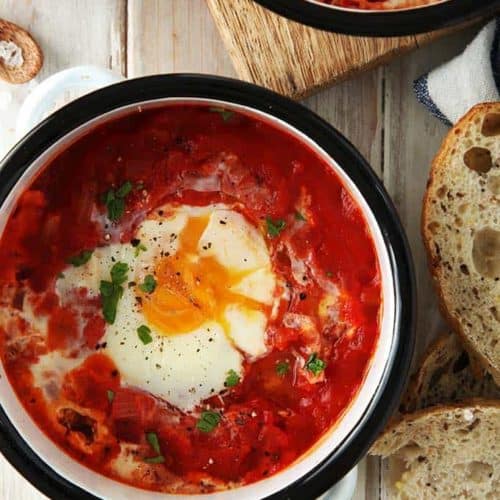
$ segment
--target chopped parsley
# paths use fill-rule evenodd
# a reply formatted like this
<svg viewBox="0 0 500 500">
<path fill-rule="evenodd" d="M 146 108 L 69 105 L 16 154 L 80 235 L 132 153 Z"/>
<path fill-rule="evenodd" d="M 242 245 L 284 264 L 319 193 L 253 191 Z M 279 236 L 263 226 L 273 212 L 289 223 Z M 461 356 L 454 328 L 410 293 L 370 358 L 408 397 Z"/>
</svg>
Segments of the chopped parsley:
<svg viewBox="0 0 500 500">
<path fill-rule="evenodd" d="M 133 186 L 131 182 L 130 181 L 126 181 L 115 193 L 117 198 L 123 198 L 128 195 L 131 191 Z"/>
<path fill-rule="evenodd" d="M 138 257 L 141 252 L 147 250 L 147 248 L 144 244 L 140 243 L 135 247 L 135 253 L 134 251 L 135 257 Z"/>
<path fill-rule="evenodd" d="M 132 188 L 132 184 L 130 181 L 126 181 L 122 186 L 115 190 L 111 189 L 106 192 L 103 197 L 103 203 L 106 205 L 108 213 L 108 217 L 111 221 L 116 222 L 121 219 L 125 210 L 125 197 L 131 192 Z"/>
<path fill-rule="evenodd" d="M 111 281 L 102 280 L 100 283 L 100 289 L 102 305 L 103 315 L 107 323 L 113 324 L 116 318 L 117 306 L 119 301 L 123 294 L 123 288 L 122 284 L 127 280 L 128 264 L 120 262 L 116 262 L 113 266 L 110 272 L 111 277 Z"/>
<path fill-rule="evenodd" d="M 102 304 L 103 316 L 107 323 L 113 324 L 116 318 L 117 306 L 119 301 L 123 294 L 123 286 L 115 285 L 111 282 L 102 280 L 100 283 L 100 289 Z"/>
<path fill-rule="evenodd" d="M 129 268 L 128 263 L 118 262 L 113 265 L 111 272 L 111 277 L 114 284 L 120 285 L 127 281 L 127 275 Z"/>
<path fill-rule="evenodd" d="M 300 212 L 297 209 L 295 212 L 295 219 L 299 221 L 307 221 L 306 217 Z"/>
<path fill-rule="evenodd" d="M 272 238 L 276 237 L 283 231 L 286 226 L 286 222 L 284 220 L 280 219 L 273 220 L 271 217 L 266 217 L 266 223 L 268 235 Z"/>
<path fill-rule="evenodd" d="M 72 264 L 75 267 L 79 267 L 87 263 L 90 259 L 93 253 L 93 250 L 84 250 L 78 254 L 73 256 L 68 259 L 68 263 Z"/>
<path fill-rule="evenodd" d="M 201 413 L 201 415 L 196 425 L 196 428 L 203 432 L 207 433 L 213 431 L 218 424 L 221 420 L 221 416 L 219 413 L 212 411 L 205 411 Z"/>
<path fill-rule="evenodd" d="M 290 364 L 286 361 L 282 361 L 276 364 L 276 372 L 278 376 L 283 377 L 289 372 L 290 368 Z"/>
<path fill-rule="evenodd" d="M 151 447 L 157 454 L 161 454 L 161 452 L 158 437 L 156 433 L 154 432 L 147 432 L 146 434 L 146 438 L 148 442 Z"/>
<path fill-rule="evenodd" d="M 221 117 L 224 122 L 228 122 L 234 115 L 234 111 L 227 110 L 221 107 L 210 107 L 209 110 L 211 112 L 220 114 Z"/>
<path fill-rule="evenodd" d="M 236 371 L 232 369 L 229 371 L 225 381 L 225 386 L 228 387 L 233 387 L 237 385 L 240 381 L 240 377 Z"/>
<path fill-rule="evenodd" d="M 158 464 L 163 463 L 165 462 L 165 458 L 161 455 L 159 455 L 155 457 L 148 457 L 144 458 L 144 462 L 152 464 Z"/>
<path fill-rule="evenodd" d="M 305 365 L 305 368 L 316 376 L 320 374 L 325 368 L 326 367 L 326 363 L 322 360 L 318 358 L 316 353 L 310 355 Z"/>
<path fill-rule="evenodd" d="M 151 447 L 157 454 L 157 456 L 153 457 L 144 458 L 144 461 L 148 463 L 156 464 L 160 463 L 164 463 L 165 460 L 161 452 L 160 446 L 157 434 L 154 432 L 146 432 L 146 439 Z"/>
<path fill-rule="evenodd" d="M 139 285 L 140 290 L 144 292 L 149 294 L 153 292 L 156 288 L 157 283 L 153 275 L 149 275 L 145 276 L 144 281 L 141 285 Z"/>
<path fill-rule="evenodd" d="M 63 272 L 60 272 L 59 274 L 58 272 L 57 279 L 64 279 L 65 277 L 64 273 Z"/>
<path fill-rule="evenodd" d="M 144 325 L 141 325 L 141 326 L 137 328 L 137 333 L 139 337 L 139 338 L 144 345 L 148 344 L 152 342 L 151 330 L 148 326 Z"/>
<path fill-rule="evenodd" d="M 110 404 L 111 403 L 112 403 L 114 399 L 115 395 L 114 391 L 113 391 L 109 389 L 107 391 L 107 398 Z"/>
</svg>

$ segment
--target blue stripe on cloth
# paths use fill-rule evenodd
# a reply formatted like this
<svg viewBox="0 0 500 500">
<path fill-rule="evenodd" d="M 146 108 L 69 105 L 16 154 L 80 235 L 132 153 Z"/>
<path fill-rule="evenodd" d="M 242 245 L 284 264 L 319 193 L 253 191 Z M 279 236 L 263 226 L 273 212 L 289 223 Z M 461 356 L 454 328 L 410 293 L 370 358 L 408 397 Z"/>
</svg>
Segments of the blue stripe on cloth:
<svg viewBox="0 0 500 500">
<path fill-rule="evenodd" d="M 429 93 L 428 84 L 428 73 L 414 81 L 413 86 L 414 91 L 418 101 L 427 107 L 431 114 L 447 125 L 452 126 L 451 122 L 440 110 L 434 102 L 431 97 Z"/>
<path fill-rule="evenodd" d="M 500 93 L 500 18 L 497 16 L 496 21 L 495 33 L 491 49 L 490 56 L 493 75 L 497 89 Z"/>
</svg>

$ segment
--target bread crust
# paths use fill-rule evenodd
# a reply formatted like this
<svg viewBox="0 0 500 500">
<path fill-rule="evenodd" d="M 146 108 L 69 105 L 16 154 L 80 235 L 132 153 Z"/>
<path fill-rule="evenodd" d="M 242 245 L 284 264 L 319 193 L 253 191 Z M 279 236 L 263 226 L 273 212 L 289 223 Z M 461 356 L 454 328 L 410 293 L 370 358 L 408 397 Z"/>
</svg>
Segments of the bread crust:
<svg viewBox="0 0 500 500">
<path fill-rule="evenodd" d="M 477 358 L 487 371 L 491 373 L 497 384 L 500 384 L 500 370 L 491 364 L 487 358 L 478 350 L 465 332 L 459 320 L 452 315 L 447 305 L 441 281 L 437 271 L 437 267 L 433 259 L 433 252 L 431 247 L 433 239 L 428 227 L 431 207 L 432 193 L 436 179 L 437 173 L 447 168 L 447 164 L 446 159 L 449 157 L 454 146 L 460 138 L 460 128 L 473 121 L 476 116 L 484 116 L 490 112 L 495 112 L 500 113 L 500 102 L 478 104 L 469 110 L 450 131 L 441 146 L 432 163 L 426 190 L 423 199 L 423 206 L 421 218 L 421 231 L 426 252 L 429 269 L 438 298 L 439 307 L 443 315 L 453 331 L 459 334 L 467 351 Z"/>
<path fill-rule="evenodd" d="M 410 414 L 402 414 L 400 418 L 396 421 L 391 422 L 381 435 L 380 435 L 372 446 L 368 453 L 374 455 L 388 456 L 389 454 L 383 453 L 382 448 L 384 444 L 401 424 L 412 424 L 420 419 L 435 416 L 439 416 L 447 412 L 453 412 L 457 410 L 481 410 L 485 411 L 489 409 L 498 409 L 500 412 L 500 401 L 480 398 L 473 398 L 468 400 L 452 404 L 445 404 L 438 406 L 434 406 L 418 410 Z"/>
<path fill-rule="evenodd" d="M 427 349 L 420 363 L 420 367 L 412 376 L 404 397 L 400 406 L 400 413 L 409 413 L 421 408 L 438 405 L 447 402 L 452 402 L 457 401 L 449 394 L 439 401 L 429 402 L 424 402 L 429 393 L 429 389 L 433 389 L 430 384 L 434 381 L 434 386 L 440 379 L 434 380 L 434 377 L 444 368 L 448 368 L 443 373 L 448 373 L 451 367 L 455 379 L 455 369 L 450 364 L 454 357 L 459 357 L 465 351 L 460 339 L 452 332 L 446 332 L 439 336 Z M 470 374 L 471 378 L 479 381 L 487 376 L 482 366 L 469 354 L 466 365 L 459 370 L 467 369 Z M 486 394 L 477 393 L 464 398 L 477 397 L 485 397 Z M 447 366 L 443 366 L 445 361 Z M 458 401 L 462 399 L 458 397 Z"/>
<path fill-rule="evenodd" d="M 23 55 L 24 63 L 18 67 L 8 68 L 0 59 L 0 78 L 15 84 L 23 83 L 27 82 L 36 76 L 40 70 L 43 64 L 43 54 L 41 48 L 28 32 L 16 24 L 0 19 L 0 41 L 11 41 L 21 48 Z"/>
</svg>

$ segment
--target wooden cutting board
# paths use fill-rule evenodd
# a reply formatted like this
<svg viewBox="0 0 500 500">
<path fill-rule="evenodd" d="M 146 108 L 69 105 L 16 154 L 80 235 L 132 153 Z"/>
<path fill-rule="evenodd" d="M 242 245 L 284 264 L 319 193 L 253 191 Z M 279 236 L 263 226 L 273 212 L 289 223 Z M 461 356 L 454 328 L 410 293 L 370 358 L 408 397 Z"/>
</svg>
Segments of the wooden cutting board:
<svg viewBox="0 0 500 500">
<path fill-rule="evenodd" d="M 364 70 L 386 62 L 398 55 L 416 48 L 422 44 L 459 28 L 454 28 L 417 36 L 382 38 L 356 37 L 320 31 L 286 19 L 273 13 L 250 0 L 207 0 L 210 10 L 229 53 L 237 73 L 241 79 L 267 87 L 282 94 L 296 98 L 303 97 Z"/>
</svg>

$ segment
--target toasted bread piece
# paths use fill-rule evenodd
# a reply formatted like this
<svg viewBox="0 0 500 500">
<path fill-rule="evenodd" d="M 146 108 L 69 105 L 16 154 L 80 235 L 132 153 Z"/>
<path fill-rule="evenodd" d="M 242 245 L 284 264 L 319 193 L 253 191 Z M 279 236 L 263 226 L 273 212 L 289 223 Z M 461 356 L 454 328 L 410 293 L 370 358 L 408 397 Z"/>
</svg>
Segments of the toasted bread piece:
<svg viewBox="0 0 500 500">
<path fill-rule="evenodd" d="M 461 335 L 468 349 L 472 349 L 496 381 L 500 385 L 500 102 L 476 105 L 451 130 L 434 160 L 424 200 L 422 219 L 422 231 L 428 254 L 430 270 L 439 295 L 442 309 L 453 330 Z"/>
<path fill-rule="evenodd" d="M 407 413 L 439 404 L 449 404 L 473 398 L 500 399 L 500 389 L 491 377 L 464 348 L 458 337 L 453 332 L 447 332 L 438 338 L 429 348 L 425 354 L 419 369 L 413 376 L 400 407 L 401 413 Z"/>
<path fill-rule="evenodd" d="M 500 488 L 500 401 L 473 400 L 466 403 L 425 409 L 410 415 L 404 415 L 403 419 L 389 427 L 374 444 L 370 453 L 386 458 L 385 464 L 391 473 L 384 475 L 390 499 L 413 500 L 464 498 L 477 499 L 497 499 Z"/>
<path fill-rule="evenodd" d="M 30 80 L 36 76 L 40 70 L 43 64 L 43 54 L 38 44 L 26 30 L 13 23 L 0 19 L 0 42 L 14 44 L 21 52 L 21 65 L 10 66 L 3 58 L 0 58 L 0 78 L 11 83 L 24 83 Z"/>
</svg>

